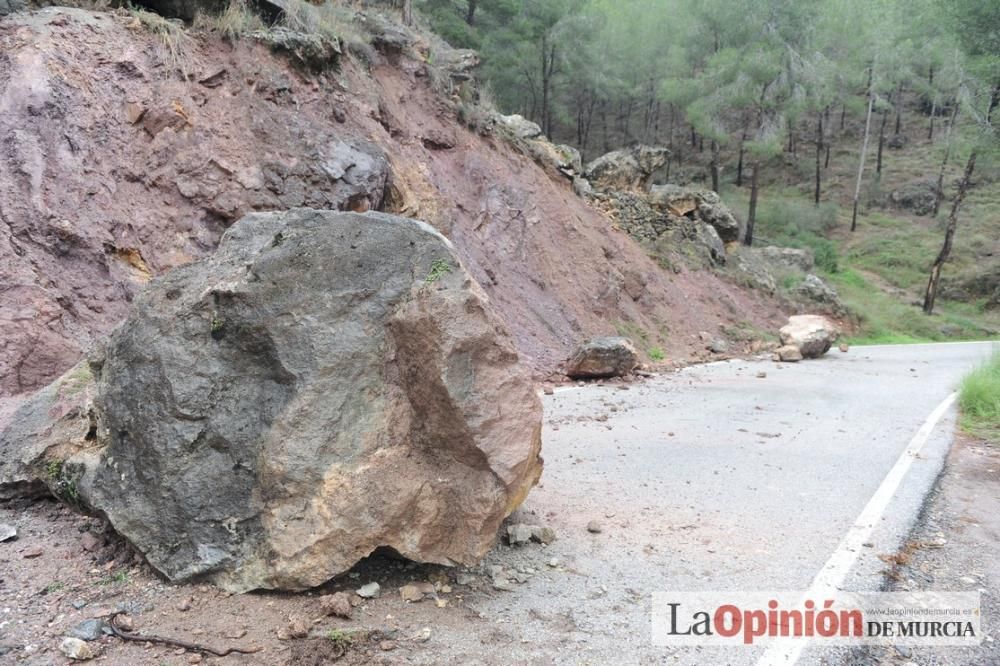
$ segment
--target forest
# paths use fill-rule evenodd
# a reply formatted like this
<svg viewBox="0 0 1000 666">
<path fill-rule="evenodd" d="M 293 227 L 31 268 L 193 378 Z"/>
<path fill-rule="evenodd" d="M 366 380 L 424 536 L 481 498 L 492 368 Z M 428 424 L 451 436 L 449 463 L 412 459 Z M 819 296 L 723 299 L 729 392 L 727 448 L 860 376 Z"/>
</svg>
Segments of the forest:
<svg viewBox="0 0 1000 666">
<path fill-rule="evenodd" d="M 992 0 L 518 0 L 424 0 L 416 5 L 437 32 L 454 45 L 479 51 L 485 95 L 504 113 L 519 113 L 539 124 L 550 140 L 576 145 L 587 160 L 619 147 L 640 143 L 666 145 L 672 153 L 663 178 L 668 181 L 701 180 L 715 192 L 734 188 L 735 199 L 745 198 L 746 244 L 753 242 L 764 183 L 795 180 L 816 206 L 836 198 L 826 190 L 832 154 L 852 163 L 853 183 L 840 182 L 852 232 L 881 178 L 890 148 L 899 148 L 916 133 L 934 149 L 922 156 L 921 175 L 936 181 L 933 218 L 950 195 L 953 212 L 924 299 L 924 311 L 931 312 L 941 266 L 949 259 L 957 218 L 977 165 L 988 172 L 995 166 L 997 106 L 1000 100 L 1000 4 Z M 951 197 L 945 177 L 956 167 L 964 177 Z"/>
</svg>

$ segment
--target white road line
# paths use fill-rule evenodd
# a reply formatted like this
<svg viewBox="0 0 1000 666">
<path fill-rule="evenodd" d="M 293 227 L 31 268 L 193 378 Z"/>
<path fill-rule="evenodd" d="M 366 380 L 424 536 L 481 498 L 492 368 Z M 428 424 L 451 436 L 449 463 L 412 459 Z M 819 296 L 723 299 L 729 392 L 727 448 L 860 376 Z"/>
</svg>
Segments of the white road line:
<svg viewBox="0 0 1000 666">
<path fill-rule="evenodd" d="M 951 393 L 929 416 L 907 446 L 829 559 L 815 578 L 806 594 L 806 598 L 819 599 L 838 590 L 857 561 L 865 543 L 875 529 L 913 462 L 926 442 L 938 422 L 956 400 L 958 393 Z M 780 639 L 772 643 L 757 662 L 758 666 L 790 666 L 796 663 L 804 648 L 809 644 L 809 639 Z"/>
</svg>

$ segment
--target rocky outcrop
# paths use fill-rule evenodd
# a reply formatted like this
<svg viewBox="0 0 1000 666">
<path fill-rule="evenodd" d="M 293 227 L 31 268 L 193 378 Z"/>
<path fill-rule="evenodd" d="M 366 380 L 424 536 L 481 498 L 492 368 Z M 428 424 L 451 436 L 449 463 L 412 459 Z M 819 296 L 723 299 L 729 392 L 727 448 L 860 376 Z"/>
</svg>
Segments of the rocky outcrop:
<svg viewBox="0 0 1000 666">
<path fill-rule="evenodd" d="M 798 349 L 803 358 L 818 358 L 828 351 L 839 334 L 838 327 L 829 319 L 820 315 L 796 315 L 789 317 L 787 324 L 779 330 L 779 334 L 782 344 Z"/>
<path fill-rule="evenodd" d="M 540 126 L 518 114 L 511 115 L 499 115 L 495 118 L 499 124 L 507 129 L 516 137 L 523 140 L 534 139 L 542 135 L 542 130 Z"/>
<path fill-rule="evenodd" d="M 383 215 L 297 210 L 246 216 L 226 232 L 215 255 L 157 278 L 136 300 L 131 313 L 94 360 L 96 395 L 82 446 L 78 428 L 71 430 L 61 451 L 51 445 L 33 469 L 55 466 L 72 482 L 74 498 L 104 515 L 171 581 L 205 576 L 229 590 L 302 589 L 320 584 L 383 545 L 417 561 L 473 564 L 491 548 L 502 520 L 522 501 L 540 475 L 541 404 L 504 328 L 477 284 L 468 276 L 447 239 L 422 222 Z M 32 415 L 54 401 L 19 411 L 4 436 L 4 446 L 37 427 Z"/>
<path fill-rule="evenodd" d="M 666 148 L 658 146 L 638 145 L 632 147 L 614 151 L 599 157 L 585 166 L 584 176 L 597 191 L 628 191 L 647 192 L 656 172 L 666 165 L 670 153 Z"/>
<path fill-rule="evenodd" d="M 804 300 L 827 306 L 830 310 L 838 312 L 843 311 L 844 307 L 836 291 L 817 276 L 813 274 L 808 274 L 802 282 L 795 286 L 793 292 Z"/>
<path fill-rule="evenodd" d="M 729 208 L 722 203 L 718 194 L 709 190 L 694 190 L 680 187 L 676 185 L 669 184 L 653 186 L 650 191 L 649 201 L 653 207 L 666 212 L 675 217 L 686 217 L 699 220 L 712 226 L 724 243 L 736 242 L 741 236 L 741 227 Z"/>
<path fill-rule="evenodd" d="M 778 286 L 770 265 L 757 248 L 741 246 L 730 253 L 726 269 L 728 274 L 745 286 L 771 294 L 777 291 Z"/>
<path fill-rule="evenodd" d="M 654 185 L 649 193 L 626 191 L 606 191 L 598 195 L 595 205 L 605 210 L 615 223 L 637 240 L 658 252 L 676 252 L 698 266 L 721 266 L 727 262 L 726 243 L 740 237 L 740 227 L 734 216 L 714 192 L 691 190 L 673 185 Z"/>
<path fill-rule="evenodd" d="M 252 33 L 250 37 L 267 45 L 271 50 L 282 54 L 305 67 L 318 71 L 335 67 L 338 63 L 341 53 L 341 49 L 339 40 L 330 39 L 322 35 L 293 30 L 283 26 L 275 26 L 265 30 Z"/>
<path fill-rule="evenodd" d="M 631 341 L 623 337 L 602 337 L 587 341 L 578 346 L 574 353 L 566 363 L 565 372 L 571 378 L 601 378 L 623 376 L 632 372 L 639 364 L 638 353 Z"/>
</svg>

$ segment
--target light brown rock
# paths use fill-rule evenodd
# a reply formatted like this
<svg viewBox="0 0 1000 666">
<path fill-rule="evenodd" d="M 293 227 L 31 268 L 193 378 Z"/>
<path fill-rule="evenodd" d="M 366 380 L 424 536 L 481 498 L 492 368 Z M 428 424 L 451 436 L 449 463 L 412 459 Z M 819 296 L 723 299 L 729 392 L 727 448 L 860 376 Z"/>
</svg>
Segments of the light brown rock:
<svg viewBox="0 0 1000 666">
<path fill-rule="evenodd" d="M 803 355 L 797 347 L 790 345 L 786 345 L 776 349 L 776 355 L 778 360 L 786 362 L 797 362 L 803 360 Z"/>
<path fill-rule="evenodd" d="M 827 352 L 839 333 L 839 329 L 834 322 L 822 315 L 796 315 L 789 318 L 788 323 L 780 329 L 779 334 L 783 345 L 790 345 L 798 348 L 804 358 L 817 358 Z"/>
</svg>

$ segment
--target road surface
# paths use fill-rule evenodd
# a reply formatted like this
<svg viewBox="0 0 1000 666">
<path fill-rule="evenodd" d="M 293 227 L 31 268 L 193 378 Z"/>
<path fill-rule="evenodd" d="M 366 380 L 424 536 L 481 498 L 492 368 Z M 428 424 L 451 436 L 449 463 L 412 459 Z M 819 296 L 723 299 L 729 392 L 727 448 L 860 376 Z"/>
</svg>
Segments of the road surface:
<svg viewBox="0 0 1000 666">
<path fill-rule="evenodd" d="M 546 418 L 543 453 L 547 462 L 542 482 L 514 519 L 551 525 L 560 537 L 544 554 L 560 562 L 512 591 L 470 603 L 499 633 L 492 642 L 503 644 L 498 663 L 668 663 L 672 664 L 843 663 L 845 655 L 808 648 L 800 655 L 759 649 L 655 648 L 650 641 L 651 594 L 655 591 L 709 591 L 808 590 L 824 569 L 850 590 L 880 590 L 886 565 L 878 556 L 895 553 L 912 527 L 953 439 L 956 407 L 947 401 L 963 375 L 990 353 L 990 343 L 858 347 L 797 364 L 737 360 L 693 367 L 622 390 L 612 385 L 563 388 L 545 398 Z M 474 640 L 444 631 L 445 655 L 479 661 L 492 659 Z M 492 564 L 508 564 L 510 548 L 500 548 L 491 557 Z M 601 533 L 588 532 L 589 521 L 601 523 Z M 864 523 L 849 534 L 862 512 Z"/>
</svg>

